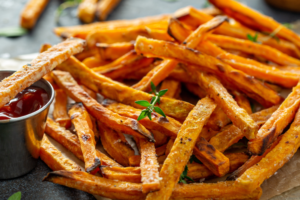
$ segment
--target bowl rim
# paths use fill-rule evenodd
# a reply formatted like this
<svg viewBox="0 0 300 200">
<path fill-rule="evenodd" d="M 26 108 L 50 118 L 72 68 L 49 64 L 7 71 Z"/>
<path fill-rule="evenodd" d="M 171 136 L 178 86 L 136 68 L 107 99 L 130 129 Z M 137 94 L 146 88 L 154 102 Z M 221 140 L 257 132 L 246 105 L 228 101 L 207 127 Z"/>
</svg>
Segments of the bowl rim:
<svg viewBox="0 0 300 200">
<path fill-rule="evenodd" d="M 52 85 L 48 81 L 43 78 L 42 78 L 35 82 L 35 83 L 39 81 L 43 82 L 44 83 L 48 86 L 49 86 L 50 90 L 50 98 L 48 102 L 41 108 L 36 111 L 33 112 L 29 114 L 16 118 L 9 119 L 5 120 L 0 120 L 0 122 L 1 124 L 6 123 L 12 123 L 28 119 L 29 118 L 33 117 L 37 115 L 47 109 L 53 101 L 55 96 L 55 91 Z M 12 74 L 18 70 L 0 70 L 0 73 L 5 72 L 12 72 Z"/>
</svg>

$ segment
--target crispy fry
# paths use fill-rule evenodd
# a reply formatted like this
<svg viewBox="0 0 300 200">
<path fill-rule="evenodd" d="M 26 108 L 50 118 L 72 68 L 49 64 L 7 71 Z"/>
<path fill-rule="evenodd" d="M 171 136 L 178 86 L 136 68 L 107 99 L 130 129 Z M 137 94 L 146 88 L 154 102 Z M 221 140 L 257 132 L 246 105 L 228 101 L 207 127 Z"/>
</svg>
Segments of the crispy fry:
<svg viewBox="0 0 300 200">
<path fill-rule="evenodd" d="M 197 50 L 206 54 L 216 57 L 235 68 L 255 77 L 272 82 L 279 84 L 285 87 L 291 87 L 295 86 L 298 82 L 299 78 L 299 74 L 295 73 L 291 71 L 285 71 L 266 65 L 265 65 L 253 60 L 244 58 L 236 55 L 231 54 L 225 51 L 213 44 L 208 41 L 204 41 L 202 44 L 198 46 Z M 191 34 L 194 34 L 189 30 L 184 28 L 179 22 L 175 20 L 171 20 L 170 23 L 169 32 L 171 32 L 173 37 L 178 41 L 181 42 L 187 37 Z"/>
<path fill-rule="evenodd" d="M 49 1 L 50 0 L 30 0 L 26 5 L 21 14 L 20 19 L 20 24 L 22 27 L 27 29 L 31 29 L 35 26 L 36 22 L 41 14 L 45 8 Z"/>
<path fill-rule="evenodd" d="M 134 49 L 134 43 L 129 42 L 125 42 L 123 43 L 115 43 L 111 44 L 101 43 L 97 43 L 96 46 L 97 47 L 98 55 L 102 60 L 115 60 L 126 54 L 132 50 Z"/>
<path fill-rule="evenodd" d="M 263 155 L 259 156 L 255 155 L 251 156 L 252 157 L 248 160 L 240 167 L 228 176 L 226 180 L 235 180 L 239 177 L 248 169 L 259 162 L 278 144 L 282 137 L 283 136 L 279 136 L 276 141 L 272 144 L 272 146 L 265 151 Z"/>
<path fill-rule="evenodd" d="M 46 51 L 52 47 L 52 45 L 48 43 L 46 43 L 42 44 L 42 45 L 39 52 L 41 53 Z"/>
<path fill-rule="evenodd" d="M 85 23 L 90 23 L 94 20 L 96 11 L 97 1 L 99 0 L 83 0 L 80 4 L 78 8 L 78 12 L 77 14 L 80 20 Z"/>
<path fill-rule="evenodd" d="M 157 16 L 154 16 L 135 19 L 129 20 L 119 20 L 104 22 L 99 22 L 87 25 L 82 25 L 66 27 L 57 27 L 54 29 L 54 33 L 58 36 L 64 38 L 75 37 L 85 39 L 89 33 L 96 29 L 113 29 L 130 27 L 135 26 L 145 26 L 150 27 L 159 25 L 166 28 L 168 23 L 169 15 L 161 15 Z"/>
<path fill-rule="evenodd" d="M 212 129 L 207 127 L 208 126 L 204 126 L 200 135 L 206 140 L 208 141 L 217 134 L 220 132 L 218 131 L 216 131 Z M 213 111 L 212 116 L 214 113 Z M 218 108 L 217 106 L 216 110 Z"/>
<path fill-rule="evenodd" d="M 47 117 L 47 122 L 45 130 L 45 132 L 55 140 L 62 145 L 68 150 L 73 153 L 76 157 L 83 161 L 83 155 L 81 149 L 79 140 L 77 136 L 73 134 L 69 131 L 62 127 L 51 119 Z M 122 166 L 104 154 L 97 150 L 96 151 L 97 157 L 99 157 L 101 161 L 101 165 L 104 166 L 115 166 L 122 167 Z"/>
<path fill-rule="evenodd" d="M 223 152 L 232 145 L 238 142 L 238 141 L 244 137 L 240 129 L 233 125 L 229 125 L 226 127 L 224 127 L 224 130 L 216 135 L 210 139 L 209 143 L 221 152 Z M 261 125 L 265 123 L 277 109 L 279 107 L 277 106 L 273 106 L 273 107 L 260 111 L 250 115 L 255 122 L 259 125 Z"/>
<path fill-rule="evenodd" d="M 161 86 L 160 90 L 167 89 L 168 89 L 167 93 L 163 96 L 177 99 L 180 99 L 181 85 L 179 81 L 168 79 L 167 79 L 163 81 Z"/>
<path fill-rule="evenodd" d="M 157 66 L 160 61 L 156 60 L 158 61 L 154 61 L 153 63 L 146 67 L 140 69 L 129 74 L 128 73 L 126 77 L 124 78 L 127 80 L 140 80 L 149 72 Z"/>
<path fill-rule="evenodd" d="M 288 131 L 284 134 L 283 134 L 282 138 L 278 144 L 259 162 L 255 165 L 250 168 L 241 176 L 236 180 L 236 183 L 243 185 L 244 190 L 249 191 L 253 191 L 255 187 L 261 185 L 264 180 L 270 177 L 287 162 L 289 161 L 296 152 L 300 145 L 300 129 L 299 131 L 300 125 L 300 111 L 298 110 L 296 115 L 294 121 Z"/>
<path fill-rule="evenodd" d="M 163 165 L 160 173 L 160 177 L 162 177 L 161 186 L 161 190 L 148 194 L 146 199 L 168 199 L 171 195 L 173 190 L 176 185 L 183 170 L 188 161 L 201 130 L 204 125 L 215 108 L 216 104 L 209 98 L 205 98 L 200 100 L 191 112 L 183 124 L 180 130 L 172 148 L 170 153 L 165 161 Z"/>
<path fill-rule="evenodd" d="M 167 144 L 165 152 L 165 155 L 168 156 L 169 154 L 170 153 L 175 141 L 175 139 L 170 139 Z"/>
<path fill-rule="evenodd" d="M 136 104 L 135 102 L 137 98 L 145 100 L 150 101 L 153 95 L 140 91 L 136 90 L 114 81 L 99 74 L 93 72 L 75 58 L 73 56 L 58 67 L 61 70 L 70 72 L 74 78 L 78 79 L 83 84 L 94 91 L 98 92 L 102 94 L 108 98 L 130 105 L 137 108 L 144 108 Z M 164 112 L 168 116 L 183 120 L 185 119 L 189 112 L 194 106 L 186 102 L 162 97 L 159 106 Z"/>
<path fill-rule="evenodd" d="M 57 89 L 56 91 L 55 89 L 55 99 L 53 112 L 53 116 L 54 120 L 60 124 L 62 126 L 66 128 L 69 128 L 71 125 L 71 120 L 69 116 L 68 115 L 67 111 L 68 97 L 65 92 L 61 89 Z"/>
<path fill-rule="evenodd" d="M 82 61 L 86 59 L 86 58 L 93 57 L 97 55 L 98 51 L 96 48 L 85 48 L 85 50 L 80 53 L 76 54 L 75 56 L 78 60 Z"/>
<path fill-rule="evenodd" d="M 140 35 L 151 38 L 159 39 L 168 41 L 172 41 L 173 39 L 167 34 L 166 30 L 162 30 L 150 28 L 143 25 L 142 26 L 138 26 L 122 28 L 114 29 L 97 29 L 93 31 L 88 35 L 86 39 L 88 47 L 91 48 L 95 47 L 97 43 L 108 43 L 108 44 L 124 42 L 130 42 L 136 40 L 136 38 Z"/>
<path fill-rule="evenodd" d="M 241 130 L 248 139 L 254 139 L 257 131 L 258 130 L 258 126 L 257 125 L 249 115 L 245 109 L 239 107 L 236 102 L 228 92 L 225 87 L 221 84 L 217 78 L 211 75 L 203 73 L 201 73 L 192 69 L 191 72 L 192 73 L 197 76 L 198 81 L 199 85 L 200 85 L 206 89 L 208 94 L 214 99 L 226 114 L 233 123 L 236 126 Z"/>
<path fill-rule="evenodd" d="M 142 56 L 136 54 L 135 51 L 131 51 L 126 54 L 118 59 L 104 66 L 97 67 L 92 69 L 94 71 L 102 74 L 113 79 L 121 78 L 134 71 L 145 67 L 150 65 L 153 61 L 155 59 L 151 58 L 146 58 Z"/>
<path fill-rule="evenodd" d="M 101 163 L 99 157 L 97 157 L 95 146 L 96 145 L 95 138 L 92 128 L 93 127 L 92 122 L 87 111 L 85 109 L 82 104 L 75 104 L 69 111 L 69 115 L 71 119 L 77 133 L 81 148 L 82 151 L 85 164 L 85 170 L 86 172 L 90 172 L 97 168 Z"/>
<path fill-rule="evenodd" d="M 218 34 L 239 38 L 247 40 L 247 34 L 254 35 L 256 34 L 256 31 L 246 27 L 240 24 L 239 22 L 231 20 L 231 22 L 229 23 L 224 22 L 221 26 L 217 28 L 215 32 Z M 299 58 L 300 54 L 300 52 L 296 46 L 296 45 L 290 42 L 283 40 L 278 41 L 278 40 L 262 34 L 261 33 L 257 33 L 258 37 L 257 38 L 258 42 L 261 42 L 262 44 L 270 46 L 283 52 L 289 55 L 294 57 Z M 186 8 L 188 14 L 181 16 L 178 17 L 179 20 L 184 23 L 189 25 L 194 29 L 195 29 L 200 25 L 207 22 L 213 18 L 212 16 L 208 15 L 200 10 L 198 10 L 192 7 L 188 7 Z"/>
<path fill-rule="evenodd" d="M 141 170 L 142 190 L 143 193 L 147 193 L 156 191 L 160 189 L 159 173 L 158 168 L 159 166 L 157 160 L 155 148 L 153 143 L 151 143 L 144 139 L 139 139 L 139 143 L 141 156 L 141 161 L 140 166 Z"/>
<path fill-rule="evenodd" d="M 98 2 L 96 10 L 96 15 L 99 20 L 102 21 L 106 20 L 107 17 L 114 8 L 119 4 L 120 0 L 102 0 Z"/>
<path fill-rule="evenodd" d="M 85 106 L 91 115 L 106 125 L 110 127 L 114 128 L 114 130 L 119 131 L 132 135 L 143 138 L 144 137 L 148 139 L 154 143 L 154 139 L 151 133 L 144 127 L 135 120 L 121 116 L 117 114 L 112 112 L 99 104 L 96 100 L 89 96 L 76 82 L 68 72 L 57 71 L 53 71 L 52 74 L 55 80 L 61 88 L 63 88 L 66 93 L 74 100 L 78 102 L 82 102 Z"/>
<path fill-rule="evenodd" d="M 168 136 L 175 138 L 182 124 L 174 119 L 170 117 L 165 118 L 159 114 L 154 112 L 151 114 L 152 120 L 148 119 L 150 118 L 145 118 L 139 121 L 145 127 L 150 130 L 155 130 L 160 132 Z M 122 116 L 128 117 L 133 119 L 137 119 L 141 112 L 141 110 L 136 108 L 113 101 L 107 99 L 102 102 L 103 107 L 104 106 L 113 112 L 117 113 Z"/>
<path fill-rule="evenodd" d="M 240 107 L 246 110 L 248 114 L 252 114 L 252 111 L 250 103 L 246 96 L 235 90 L 230 92 L 233 94 L 235 100 Z"/>
<path fill-rule="evenodd" d="M 122 142 L 118 134 L 113 130 L 109 128 L 102 123 L 98 123 L 101 141 L 103 146 L 107 153 L 119 163 L 125 166 L 129 166 L 129 157 L 134 155 L 134 152 L 132 148 Z"/>
<path fill-rule="evenodd" d="M 116 167 L 102 167 L 101 170 L 103 177 L 105 177 L 105 178 L 118 181 L 122 181 L 134 183 L 141 183 L 141 168 L 139 167 L 128 167 L 124 168 Z"/>
<path fill-rule="evenodd" d="M 40 152 L 40 157 L 49 167 L 50 168 L 55 171 L 58 170 L 77 171 L 81 171 L 81 168 L 73 161 L 63 156 L 61 152 L 50 142 L 47 135 L 44 135 L 43 138 L 41 145 Z"/>
<path fill-rule="evenodd" d="M 289 41 L 300 47 L 300 37 L 295 33 L 281 24 L 277 22 L 273 19 L 262 14 L 242 4 L 233 0 L 229 0 L 228 2 L 224 3 L 224 1 L 220 0 L 210 0 L 211 3 L 226 14 L 231 17 L 252 28 L 272 33 L 273 31 L 278 36 L 284 38 Z"/>
<path fill-rule="evenodd" d="M 94 99 L 97 99 L 97 94 L 92 90 L 83 85 L 80 85 L 83 90 L 90 96 Z"/>
<path fill-rule="evenodd" d="M 218 46 L 222 48 L 237 50 L 251 54 L 252 54 L 263 57 L 264 58 L 280 65 L 296 66 L 300 66 L 300 61 L 283 53 L 276 49 L 262 44 L 251 42 L 253 41 L 239 39 L 231 37 L 218 35 L 209 35 L 207 39 Z"/>
<path fill-rule="evenodd" d="M 293 120 L 297 110 L 300 104 L 300 83 L 298 83 L 298 84 L 284 101 L 268 120 L 259 130 L 257 134 L 257 136 L 254 140 L 250 140 L 248 144 L 248 149 L 252 154 L 257 155 L 262 155 L 266 149 L 270 147 L 270 146 L 282 132 L 287 125 Z"/>
<path fill-rule="evenodd" d="M 198 159 L 212 172 L 217 176 L 221 177 L 228 173 L 230 169 L 230 166 L 229 159 L 216 149 L 203 138 L 201 136 L 200 138 L 197 142 L 196 147 L 193 152 Z"/>
<path fill-rule="evenodd" d="M 45 75 L 44 74 L 43 79 L 44 79 L 48 81 L 52 86 L 55 90 L 59 89 L 59 87 L 55 82 L 51 76 L 51 74 L 49 73 Z"/>
<path fill-rule="evenodd" d="M 140 200 L 145 198 L 145 194 L 142 193 L 142 188 L 141 184 L 132 183 L 124 182 L 118 182 L 104 178 L 96 176 L 94 176 L 84 172 L 79 172 L 58 171 L 54 172 L 50 172 L 42 181 L 47 181 L 73 188 L 79 189 L 92 194 L 99 195 L 105 197 L 114 199 L 133 200 Z"/>
<path fill-rule="evenodd" d="M 135 156 L 130 156 L 129 158 L 129 162 L 130 166 L 140 166 L 141 158 L 141 156 L 139 155 L 133 155 Z"/>
<path fill-rule="evenodd" d="M 154 137 L 155 141 L 155 147 L 158 147 L 167 143 L 169 138 L 169 137 L 159 131 L 155 130 L 151 130 L 152 133 Z"/>
<path fill-rule="evenodd" d="M 235 70 L 230 66 L 213 57 L 209 56 L 183 46 L 177 45 L 173 43 L 149 39 L 140 36 L 137 40 L 135 48 L 137 52 L 142 54 L 148 57 L 158 56 L 159 57 L 176 59 L 176 60 L 198 65 L 197 68 L 201 68 L 203 70 L 214 73 L 224 81 L 229 84 L 230 80 L 230 85 L 234 85 L 238 89 L 246 93 L 250 97 L 256 100 L 263 105 L 269 107 L 277 104 L 281 101 L 281 97 L 275 92 L 265 86 L 259 81 L 241 71 Z"/>
<path fill-rule="evenodd" d="M 52 70 L 59 64 L 66 60 L 69 57 L 74 54 L 78 53 L 82 51 L 85 45 L 83 40 L 77 39 L 71 39 L 73 40 L 68 40 L 61 43 L 38 55 L 38 57 L 31 61 L 31 63 L 23 66 L 20 70 L 17 71 L 12 75 L 4 79 L 0 83 L 0 107 L 4 106 L 7 103 L 12 99 L 20 92 L 31 85 Z"/>
</svg>

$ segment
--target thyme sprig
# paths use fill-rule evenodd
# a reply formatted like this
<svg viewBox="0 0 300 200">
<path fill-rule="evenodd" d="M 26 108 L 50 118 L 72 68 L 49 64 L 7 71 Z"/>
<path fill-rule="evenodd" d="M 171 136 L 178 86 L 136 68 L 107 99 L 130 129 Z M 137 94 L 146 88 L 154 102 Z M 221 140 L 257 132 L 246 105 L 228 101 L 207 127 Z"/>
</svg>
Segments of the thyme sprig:
<svg viewBox="0 0 300 200">
<path fill-rule="evenodd" d="M 139 120 L 137 121 L 144 119 L 147 115 L 149 119 L 152 120 L 151 113 L 154 111 L 160 114 L 165 117 L 167 117 L 166 116 L 162 110 L 158 107 L 154 105 L 157 103 L 160 104 L 160 97 L 162 97 L 168 90 L 169 89 L 165 89 L 158 92 L 156 91 L 156 87 L 152 81 L 151 83 L 151 87 L 152 91 L 149 93 L 153 93 L 154 95 L 151 100 L 150 102 L 149 102 L 145 100 L 141 100 L 134 102 L 137 104 L 147 108 L 143 110 L 142 111 L 139 116 L 137 120 Z"/>
<path fill-rule="evenodd" d="M 186 165 L 184 170 L 180 176 L 180 178 L 178 182 L 178 183 L 182 183 L 187 184 L 186 180 L 194 182 L 194 180 L 188 176 L 187 177 L 188 169 L 187 165 Z"/>
<path fill-rule="evenodd" d="M 55 13 L 55 22 L 58 23 L 59 21 L 59 19 L 64 10 L 68 8 L 74 7 L 78 5 L 79 5 L 79 2 L 80 4 L 82 0 L 66 0 L 64 3 L 60 4 L 60 5 L 57 9 Z"/>
<path fill-rule="evenodd" d="M 257 42 L 258 34 L 259 33 L 255 33 L 255 35 L 253 36 L 249 34 L 247 34 L 248 41 L 249 40 L 253 42 Z"/>
</svg>

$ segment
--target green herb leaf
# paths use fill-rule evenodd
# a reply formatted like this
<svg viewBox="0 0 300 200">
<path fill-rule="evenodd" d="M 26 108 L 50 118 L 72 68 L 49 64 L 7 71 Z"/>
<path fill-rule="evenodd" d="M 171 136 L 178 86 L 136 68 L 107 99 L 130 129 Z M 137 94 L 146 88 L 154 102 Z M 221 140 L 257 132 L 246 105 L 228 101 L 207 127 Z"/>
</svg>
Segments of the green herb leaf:
<svg viewBox="0 0 300 200">
<path fill-rule="evenodd" d="M 249 34 L 247 34 L 247 38 L 251 41 L 253 42 L 257 42 L 258 33 L 254 33 L 256 34 L 253 36 Z"/>
<path fill-rule="evenodd" d="M 147 110 L 143 110 L 139 116 L 137 120 L 138 121 L 144 119 L 148 114 L 147 115 L 148 111 Z"/>
<path fill-rule="evenodd" d="M 166 116 L 162 110 L 161 109 L 161 108 L 155 106 L 154 108 L 155 112 L 156 112 L 165 117 L 166 117 Z"/>
<path fill-rule="evenodd" d="M 148 112 L 147 114 L 149 119 L 152 120 L 151 112 Z"/>
<path fill-rule="evenodd" d="M 20 191 L 13 194 L 13 195 L 8 198 L 8 200 L 21 200 L 21 192 Z"/>
<path fill-rule="evenodd" d="M 151 106 L 151 105 L 148 101 L 144 100 L 139 100 L 141 101 L 135 101 L 135 103 L 142 106 L 147 107 Z"/>
<path fill-rule="evenodd" d="M 164 95 L 168 90 L 169 89 L 166 89 L 159 91 L 158 96 L 160 96 L 160 97 Z"/>
<path fill-rule="evenodd" d="M 203 164 L 196 156 L 192 154 L 189 160 L 190 163 L 195 162 L 199 164 Z"/>
<path fill-rule="evenodd" d="M 152 97 L 151 102 L 150 100 L 150 104 L 153 104 L 154 100 L 155 102 L 156 97 Z"/>
<path fill-rule="evenodd" d="M 282 25 L 289 29 L 292 29 L 293 27 L 293 25 L 289 23 L 283 23 Z"/>
<path fill-rule="evenodd" d="M 152 81 L 150 84 L 151 85 L 152 93 L 155 94 L 156 92 L 156 87 Z"/>
<path fill-rule="evenodd" d="M 180 176 L 180 178 L 178 182 L 178 183 L 182 183 L 187 184 L 186 180 L 184 179 L 190 180 L 188 181 L 194 182 L 194 180 L 188 176 L 187 177 L 188 169 L 187 164 L 184 169 L 184 170 Z"/>
<path fill-rule="evenodd" d="M 27 33 L 28 32 L 27 29 L 25 29 L 21 27 L 9 27 L 5 28 L 1 28 L 0 31 L 0 36 L 9 37 L 16 37 L 21 36 Z"/>
</svg>

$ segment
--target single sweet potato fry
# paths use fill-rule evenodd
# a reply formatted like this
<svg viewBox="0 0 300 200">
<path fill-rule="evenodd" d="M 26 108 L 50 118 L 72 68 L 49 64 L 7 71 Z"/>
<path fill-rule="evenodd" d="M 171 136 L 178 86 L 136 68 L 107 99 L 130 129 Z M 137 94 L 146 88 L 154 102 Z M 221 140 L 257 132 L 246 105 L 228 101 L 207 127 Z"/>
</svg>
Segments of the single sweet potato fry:
<svg viewBox="0 0 300 200">
<path fill-rule="evenodd" d="M 40 54 L 33 60 L 29 64 L 25 65 L 19 70 L 10 76 L 4 79 L 0 83 L 0 108 L 10 101 L 12 99 L 20 92 L 31 85 L 52 70 L 59 64 L 66 60 L 69 57 L 74 54 L 78 53 L 82 51 L 85 45 L 84 41 L 80 39 L 70 39 L 72 40 L 67 40 L 59 44 L 52 47 L 46 51 Z"/>
<path fill-rule="evenodd" d="M 85 48 L 85 50 L 80 53 L 76 54 L 75 56 L 78 60 L 82 61 L 90 57 L 94 57 L 98 54 L 98 50 L 95 48 Z"/>
<path fill-rule="evenodd" d="M 150 101 L 152 98 L 154 96 L 145 92 L 139 91 L 112 80 L 102 75 L 96 73 L 91 70 L 84 65 L 75 58 L 73 56 L 58 67 L 61 70 L 70 72 L 75 79 L 78 80 L 87 87 L 91 89 L 96 92 L 98 92 L 110 99 L 112 99 L 122 103 L 130 105 L 137 108 L 145 108 L 135 103 L 135 101 L 138 99 Z M 176 117 L 176 119 L 184 120 L 190 111 L 193 107 L 193 105 L 189 103 L 183 101 L 166 98 L 162 97 L 159 106 L 164 112 L 168 116 L 172 117 Z"/>
<path fill-rule="evenodd" d="M 197 142 L 193 152 L 196 157 L 212 172 L 216 175 L 216 176 L 221 177 L 228 173 L 230 169 L 230 166 L 229 159 L 216 149 L 202 137 L 200 137 L 200 138 Z"/>
<path fill-rule="evenodd" d="M 73 161 L 63 156 L 61 152 L 50 142 L 47 135 L 45 134 L 42 141 L 40 151 L 40 158 L 54 171 L 60 170 L 75 171 L 81 171 L 81 168 Z"/>
<path fill-rule="evenodd" d="M 132 50 L 134 49 L 134 43 L 129 42 L 125 42 L 123 43 L 112 43 L 114 44 L 98 43 L 96 44 L 97 54 L 102 60 L 115 60 L 126 54 Z"/>
<path fill-rule="evenodd" d="M 164 134 L 159 131 L 155 130 L 151 130 L 152 133 L 155 140 L 155 147 L 158 147 L 167 143 L 169 139 L 169 137 L 168 136 Z"/>
<path fill-rule="evenodd" d="M 148 119 L 150 118 L 145 118 L 139 121 L 141 124 L 151 131 L 154 130 L 158 131 L 166 135 L 171 137 L 176 138 L 182 124 L 176 120 L 170 117 L 165 118 L 159 114 L 155 112 L 151 113 L 152 120 Z M 102 103 L 102 105 L 113 112 L 118 114 L 122 116 L 128 117 L 133 119 L 137 119 L 141 112 L 141 110 L 130 106 L 107 99 L 105 99 Z"/>
<path fill-rule="evenodd" d="M 80 20 L 85 23 L 90 23 L 94 20 L 96 11 L 97 4 L 98 0 L 83 0 L 78 7 L 78 12 L 77 14 Z"/>
<path fill-rule="evenodd" d="M 140 166 L 141 158 L 141 156 L 139 155 L 133 155 L 135 156 L 130 156 L 129 159 L 129 165 L 132 166 Z"/>
<path fill-rule="evenodd" d="M 117 132 L 109 128 L 102 123 L 98 123 L 99 131 L 102 144 L 107 153 L 119 163 L 125 166 L 129 166 L 129 157 L 134 155 L 134 152 L 132 148 L 128 145 L 122 142 Z"/>
<path fill-rule="evenodd" d="M 61 89 L 57 89 L 56 91 L 55 89 L 55 99 L 53 112 L 53 116 L 54 120 L 60 124 L 62 126 L 66 128 L 69 128 L 71 125 L 71 120 L 69 116 L 68 115 L 67 111 L 68 97 L 65 92 Z"/>
<path fill-rule="evenodd" d="M 234 97 L 234 98 L 237 103 L 241 108 L 245 109 L 248 114 L 252 114 L 252 109 L 249 101 L 246 96 L 235 90 L 233 91 L 231 91 L 231 93 Z"/>
<path fill-rule="evenodd" d="M 85 109 L 81 103 L 77 104 L 75 104 L 69 111 L 69 115 L 75 128 L 80 144 L 84 159 L 86 172 L 90 172 L 96 169 L 101 163 L 100 164 L 100 159 L 97 157 L 96 152 L 95 145 L 96 145 L 94 133 L 92 129 L 93 125 L 88 113 Z"/>
<path fill-rule="evenodd" d="M 213 35 L 209 35 L 207 39 L 211 42 L 222 48 L 228 49 L 237 50 L 262 57 L 268 60 L 278 64 L 280 65 L 295 66 L 295 67 L 300 66 L 300 61 L 297 59 L 285 54 L 274 48 L 261 44 L 253 42 L 248 40 L 244 40 L 236 38 L 225 36 L 219 35 L 215 35 L 211 34 Z"/>
<path fill-rule="evenodd" d="M 30 0 L 26 5 L 21 14 L 20 19 L 20 26 L 26 29 L 31 29 L 35 26 L 36 22 L 41 14 L 45 8 L 49 1 L 50 0 Z"/>
<path fill-rule="evenodd" d="M 94 56 L 86 58 L 81 62 L 85 65 L 90 68 L 97 68 L 97 67 L 109 64 L 110 62 L 105 60 L 101 60 L 101 58 Z"/>
<path fill-rule="evenodd" d="M 287 162 L 291 159 L 298 149 L 300 145 L 300 112 L 298 108 L 296 116 L 288 131 L 283 134 L 282 138 L 276 146 L 258 163 L 247 170 L 236 180 L 236 184 L 242 185 L 244 190 L 249 191 L 253 191 L 255 187 L 260 186 L 264 180 L 270 177 Z"/>
<path fill-rule="evenodd" d="M 175 139 L 170 139 L 167 144 L 165 152 L 165 155 L 168 156 L 169 154 L 170 153 L 175 141 Z"/>
<path fill-rule="evenodd" d="M 139 142 L 141 157 L 141 161 L 140 165 L 141 171 L 142 191 L 143 193 L 147 193 L 156 191 L 160 189 L 160 184 L 158 167 L 159 167 L 157 160 L 155 148 L 154 144 L 147 141 L 147 140 L 143 139 L 139 139 L 138 138 Z"/>
<path fill-rule="evenodd" d="M 107 20 L 106 19 L 107 17 L 114 8 L 119 4 L 120 0 L 102 0 L 98 2 L 96 10 L 96 17 L 101 21 Z"/>
<path fill-rule="evenodd" d="M 133 200 L 140 200 L 145 198 L 145 194 L 142 193 L 142 184 L 123 182 L 118 182 L 104 178 L 92 175 L 85 172 L 79 172 L 58 171 L 50 172 L 42 181 L 47 181 L 73 188 L 79 189 L 89 193 L 102 196 L 108 198 L 114 199 Z"/>
<path fill-rule="evenodd" d="M 291 30 L 281 24 L 277 22 L 273 19 L 262 14 L 242 4 L 233 0 L 230 0 L 225 3 L 224 1 L 220 0 L 210 0 L 211 3 L 216 7 L 222 11 L 229 16 L 246 25 L 254 29 L 262 31 L 271 32 L 269 33 L 275 32 L 275 36 L 276 35 L 285 39 L 293 43 L 299 48 L 300 46 L 300 37 L 295 33 Z"/>
<path fill-rule="evenodd" d="M 52 72 L 53 77 L 59 86 L 64 89 L 65 92 L 74 100 L 78 102 L 82 102 L 92 116 L 106 125 L 118 131 L 124 132 L 124 133 L 139 137 L 144 138 L 144 137 L 153 142 L 155 141 L 151 133 L 144 127 L 140 123 L 135 120 L 121 116 L 107 109 L 101 105 L 94 99 L 87 94 L 76 82 L 71 75 L 67 72 L 57 71 Z"/>
<path fill-rule="evenodd" d="M 59 87 L 55 82 L 53 78 L 52 78 L 50 73 L 46 74 L 44 77 L 43 75 L 43 79 L 47 80 L 52 86 L 55 90 L 60 89 Z"/>
<path fill-rule="evenodd" d="M 199 69 L 216 74 L 220 78 L 228 84 L 233 86 L 239 90 L 246 93 L 250 97 L 256 100 L 263 105 L 269 107 L 277 104 L 281 101 L 281 97 L 274 91 L 264 85 L 259 81 L 241 71 L 233 69 L 230 65 L 226 64 L 214 57 L 207 55 L 195 50 L 182 46 L 169 42 L 161 41 L 157 40 L 149 39 L 139 36 L 137 40 L 135 48 L 137 52 L 142 54 L 148 57 L 158 57 L 171 59 L 175 59 L 182 62 L 193 64 Z"/>
<path fill-rule="evenodd" d="M 167 79 L 163 81 L 161 86 L 160 90 L 167 89 L 168 89 L 167 93 L 163 96 L 171 98 L 180 99 L 181 85 L 179 81 L 168 79 Z"/>
<path fill-rule="evenodd" d="M 88 34 L 96 29 L 116 29 L 137 26 L 158 27 L 156 26 L 167 28 L 168 20 L 170 16 L 168 15 L 160 15 L 158 16 L 154 16 L 135 19 L 129 20 L 119 20 L 104 22 L 98 22 L 86 25 L 82 25 L 66 27 L 57 27 L 54 29 L 54 33 L 58 36 L 64 38 L 75 37 L 79 38 L 86 39 L 86 38 Z"/>
<path fill-rule="evenodd" d="M 205 98 L 200 100 L 194 108 L 189 114 L 182 126 L 175 141 L 170 153 L 164 163 L 160 172 L 160 177 L 162 177 L 160 190 L 147 195 L 147 200 L 154 199 L 166 199 L 170 198 L 173 190 L 177 183 L 184 168 L 188 161 L 202 128 L 217 105 L 209 98 Z"/>
<path fill-rule="evenodd" d="M 232 145 L 236 143 L 241 139 L 244 137 L 240 129 L 233 125 L 229 125 L 226 127 L 224 127 L 224 130 L 216 135 L 210 139 L 209 143 L 221 152 L 223 152 Z M 254 113 L 250 115 L 255 122 L 259 125 L 261 125 L 265 123 L 278 108 L 278 106 L 273 106 L 273 107 Z"/>
<path fill-rule="evenodd" d="M 80 85 L 83 90 L 94 99 L 97 99 L 97 94 L 92 90 L 83 85 Z"/>
<path fill-rule="evenodd" d="M 248 150 L 254 155 L 262 155 L 266 149 L 270 147 L 271 145 L 282 132 L 287 125 L 293 120 L 297 110 L 300 104 L 300 83 L 298 83 L 298 84 L 284 101 L 268 120 L 259 130 L 255 139 L 248 142 Z"/>
<path fill-rule="evenodd" d="M 45 132 L 55 140 L 62 145 L 68 150 L 74 154 L 77 158 L 83 161 L 85 161 L 84 160 L 78 137 L 74 134 L 62 127 L 51 119 L 47 117 L 47 122 L 45 130 Z M 122 167 L 122 166 L 104 154 L 97 150 L 96 151 L 97 157 L 99 157 L 101 161 L 101 165 L 104 166 L 113 166 Z"/>
<path fill-rule="evenodd" d="M 251 156 L 252 157 L 248 160 L 240 167 L 229 175 L 226 180 L 235 180 L 239 177 L 248 169 L 259 162 L 278 144 L 282 137 L 283 136 L 279 136 L 276 141 L 272 144 L 272 146 L 265 151 L 263 155 L 259 156 L 255 155 Z"/>
<path fill-rule="evenodd" d="M 116 167 L 102 167 L 101 169 L 101 173 L 103 176 L 105 178 L 117 181 L 122 181 L 134 183 L 141 183 L 141 168 L 139 167 L 128 167 L 124 168 Z"/>
</svg>

